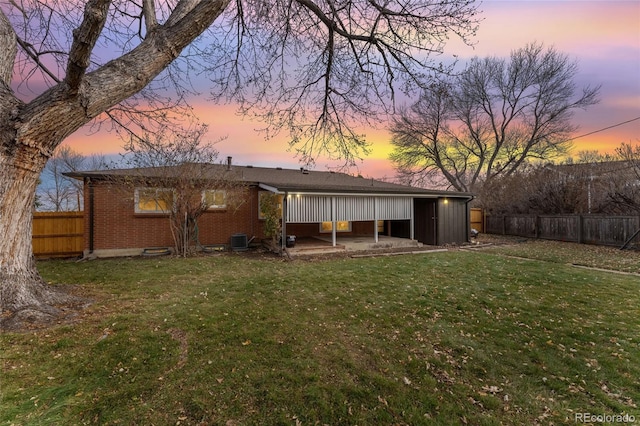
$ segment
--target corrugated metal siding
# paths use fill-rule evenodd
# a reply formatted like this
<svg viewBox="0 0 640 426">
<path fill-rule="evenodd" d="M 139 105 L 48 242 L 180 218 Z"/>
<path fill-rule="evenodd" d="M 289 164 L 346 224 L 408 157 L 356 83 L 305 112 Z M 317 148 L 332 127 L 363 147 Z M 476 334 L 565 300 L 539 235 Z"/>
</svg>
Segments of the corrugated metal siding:
<svg viewBox="0 0 640 426">
<path fill-rule="evenodd" d="M 336 221 L 355 221 L 374 220 L 374 211 L 375 197 L 367 197 L 361 196 L 359 197 L 336 197 Z"/>
<path fill-rule="evenodd" d="M 412 197 L 389 197 L 355 196 L 348 197 L 340 196 L 313 196 L 309 195 L 297 196 L 293 195 L 287 199 L 287 223 L 314 223 L 332 220 L 331 209 L 332 198 L 335 199 L 336 221 L 364 221 L 377 219 L 382 220 L 404 220 L 411 219 Z"/>
<path fill-rule="evenodd" d="M 438 204 L 438 235 L 437 237 L 439 245 L 448 244 L 460 244 L 468 241 L 468 230 L 469 216 L 465 200 L 448 199 L 446 204 L 444 199 L 439 199 Z"/>
<path fill-rule="evenodd" d="M 287 222 L 296 223 L 317 223 L 325 221 L 331 221 L 331 197 L 323 196 L 290 196 L 287 200 Z"/>
<path fill-rule="evenodd" d="M 406 220 L 411 219 L 411 215 L 413 198 L 403 197 L 378 197 L 377 214 L 377 218 L 380 220 Z"/>
</svg>

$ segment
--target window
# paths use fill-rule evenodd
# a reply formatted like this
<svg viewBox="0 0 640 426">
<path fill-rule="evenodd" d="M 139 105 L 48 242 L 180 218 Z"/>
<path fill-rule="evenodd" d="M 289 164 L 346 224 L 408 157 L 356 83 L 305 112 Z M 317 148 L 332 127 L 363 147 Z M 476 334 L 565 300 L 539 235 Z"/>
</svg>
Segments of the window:
<svg viewBox="0 0 640 426">
<path fill-rule="evenodd" d="M 351 232 L 351 222 L 347 221 L 337 221 L 336 224 L 336 232 Z M 327 233 L 332 232 L 333 229 L 332 222 L 322 222 L 320 225 L 320 233 Z"/>
<path fill-rule="evenodd" d="M 203 203 L 207 206 L 207 210 L 224 209 L 226 208 L 226 191 L 222 190 L 204 190 L 203 193 Z"/>
<path fill-rule="evenodd" d="M 166 213 L 170 212 L 173 205 L 173 192 L 171 189 L 161 188 L 137 188 L 135 191 L 135 213 Z"/>
</svg>

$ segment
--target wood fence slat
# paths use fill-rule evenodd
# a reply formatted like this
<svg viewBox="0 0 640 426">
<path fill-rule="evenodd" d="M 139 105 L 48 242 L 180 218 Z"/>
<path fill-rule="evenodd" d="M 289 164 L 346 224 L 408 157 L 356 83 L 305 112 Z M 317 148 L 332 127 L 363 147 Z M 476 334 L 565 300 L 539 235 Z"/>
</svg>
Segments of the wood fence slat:
<svg viewBox="0 0 640 426">
<path fill-rule="evenodd" d="M 622 246 L 640 227 L 640 217 L 636 216 L 571 215 L 487 215 L 485 219 L 486 227 L 485 232 L 492 234 L 501 234 L 563 241 L 584 243 L 597 245 Z"/>
<path fill-rule="evenodd" d="M 35 256 L 39 258 L 54 257 L 70 257 L 82 255 L 84 247 L 84 217 L 83 212 L 36 212 L 33 216 L 32 238 L 33 252 Z"/>
<path fill-rule="evenodd" d="M 471 228 L 476 230 L 481 233 L 484 233 L 484 217 L 483 210 L 479 208 L 470 208 L 470 222 Z"/>
</svg>

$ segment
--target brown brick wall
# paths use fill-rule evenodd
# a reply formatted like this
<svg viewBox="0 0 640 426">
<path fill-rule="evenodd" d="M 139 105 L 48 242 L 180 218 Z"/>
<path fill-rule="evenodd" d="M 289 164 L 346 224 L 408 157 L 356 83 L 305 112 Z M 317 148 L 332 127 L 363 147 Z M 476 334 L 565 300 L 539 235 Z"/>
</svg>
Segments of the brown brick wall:
<svg viewBox="0 0 640 426">
<path fill-rule="evenodd" d="M 211 210 L 203 213 L 198 222 L 200 243 L 204 245 L 215 244 L 228 244 L 231 236 L 236 233 L 242 233 L 247 235 L 249 239 L 255 236 L 259 240 L 264 238 L 262 221 L 258 219 L 258 193 L 257 188 L 250 188 L 247 199 L 238 207 L 230 207 L 225 210 Z"/>
<path fill-rule="evenodd" d="M 153 247 L 173 247 L 168 215 L 160 214 L 139 214 L 135 213 L 133 188 L 128 190 L 110 183 L 97 181 L 93 183 L 93 202 L 94 206 L 93 219 L 93 250 L 123 249 Z M 205 212 L 198 220 L 199 240 L 202 245 L 229 244 L 231 236 L 236 233 L 244 233 L 250 238 L 255 236 L 258 241 L 264 238 L 263 221 L 258 219 L 258 188 L 250 188 L 247 198 L 239 207 Z M 287 224 L 286 233 L 300 237 L 320 235 L 318 223 L 306 224 Z M 89 251 L 91 215 L 89 185 L 85 184 L 84 202 L 85 250 Z M 352 232 L 339 234 L 343 236 L 373 235 L 373 221 L 352 222 Z"/>
<path fill-rule="evenodd" d="M 89 251 L 91 216 L 93 212 L 93 250 L 99 250 L 173 246 L 168 216 L 161 214 L 135 214 L 134 191 L 103 182 L 94 182 L 93 187 L 93 197 L 94 213 L 90 208 L 89 186 L 85 184 L 85 245 L 85 249 Z M 254 236 L 259 239 L 264 238 L 262 231 L 262 222 L 258 219 L 257 188 L 250 188 L 247 200 L 237 208 L 229 208 L 225 210 L 205 212 L 198 220 L 200 243 L 204 245 L 215 244 L 229 244 L 230 238 L 234 233 L 244 233 L 250 238 Z"/>
</svg>

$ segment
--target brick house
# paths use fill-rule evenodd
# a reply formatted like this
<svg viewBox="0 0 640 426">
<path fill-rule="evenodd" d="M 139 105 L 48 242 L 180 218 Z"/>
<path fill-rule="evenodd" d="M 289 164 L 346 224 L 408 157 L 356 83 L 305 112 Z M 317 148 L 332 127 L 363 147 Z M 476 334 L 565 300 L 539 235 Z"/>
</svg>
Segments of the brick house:
<svg viewBox="0 0 640 426">
<path fill-rule="evenodd" d="M 331 236 L 334 246 L 339 236 L 369 236 L 374 242 L 382 235 L 407 238 L 431 245 L 458 244 L 468 241 L 470 229 L 469 220 L 469 203 L 473 198 L 472 194 L 446 191 L 429 190 L 347 175 L 342 173 L 232 165 L 230 157 L 227 164 L 199 164 L 212 176 L 223 176 L 226 181 L 238 183 L 244 187 L 243 198 L 232 207 L 227 204 L 225 191 L 215 188 L 205 191 L 203 197 L 211 197 L 210 206 L 198 220 L 198 242 L 204 246 L 229 244 L 233 235 L 242 234 L 259 241 L 264 238 L 264 219 L 261 215 L 260 204 L 262 195 L 268 193 L 280 195 L 282 234 L 300 237 Z M 156 194 L 168 190 L 153 183 L 161 171 L 166 175 L 168 168 L 149 168 L 73 172 L 66 175 L 84 181 L 85 241 L 83 254 L 100 257 L 130 255 L 138 255 L 149 247 L 171 247 L 173 243 L 166 208 Z M 114 177 L 127 179 L 134 176 L 140 183 L 133 186 L 120 185 Z"/>
</svg>

